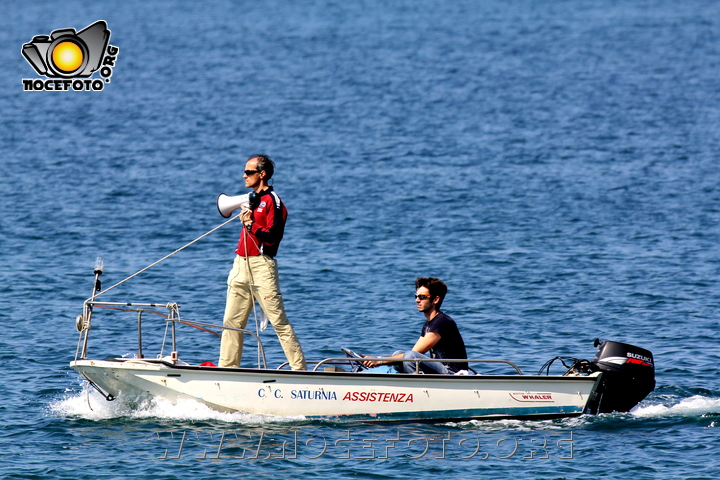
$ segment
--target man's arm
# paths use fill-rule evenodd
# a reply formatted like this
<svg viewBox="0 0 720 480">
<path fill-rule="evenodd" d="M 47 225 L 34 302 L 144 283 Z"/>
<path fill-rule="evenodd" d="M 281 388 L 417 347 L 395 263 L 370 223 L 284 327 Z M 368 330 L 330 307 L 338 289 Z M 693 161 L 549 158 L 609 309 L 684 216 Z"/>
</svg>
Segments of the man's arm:
<svg viewBox="0 0 720 480">
<path fill-rule="evenodd" d="M 441 337 L 438 333 L 432 332 L 426 332 L 425 336 L 420 337 L 412 349 L 414 351 L 424 354 L 435 346 L 439 341 Z"/>
<path fill-rule="evenodd" d="M 425 335 L 419 338 L 412 350 L 424 354 L 436 345 L 441 338 L 441 336 L 434 332 L 427 332 Z M 380 357 L 386 360 L 380 361 L 369 360 L 362 363 L 367 367 L 373 367 L 387 363 L 392 363 L 392 361 L 402 359 L 404 355 L 402 353 L 387 357 Z"/>
</svg>

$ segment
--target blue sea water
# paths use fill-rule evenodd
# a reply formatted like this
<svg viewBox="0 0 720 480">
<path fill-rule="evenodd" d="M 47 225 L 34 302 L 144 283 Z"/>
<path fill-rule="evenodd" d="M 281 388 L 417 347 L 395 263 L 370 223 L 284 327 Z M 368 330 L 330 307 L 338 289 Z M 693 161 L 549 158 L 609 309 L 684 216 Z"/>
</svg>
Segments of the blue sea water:
<svg viewBox="0 0 720 480">
<path fill-rule="evenodd" d="M 246 478 L 577 478 L 717 478 L 720 407 L 718 328 L 720 253 L 720 144 L 720 3 L 700 0 L 592 1 L 290 1 L 148 2 L 4 2 L 0 80 L 0 247 L 0 355 L 5 365 L 0 400 L 3 479 Z M 555 355 L 592 357 L 594 337 L 641 345 L 656 355 L 657 389 L 631 412 L 548 421 L 457 422 L 437 424 L 347 425 L 213 412 L 199 405 L 158 402 L 131 407 L 102 399 L 68 367 L 77 349 L 75 318 L 91 291 L 94 257 L 105 257 L 104 286 L 111 286 L 219 225 L 215 196 L 244 193 L 242 173 L 246 156 L 265 151 L 277 161 L 275 185 L 291 213 L 278 260 L 287 311 L 309 358 L 340 355 L 340 345 L 379 355 L 415 342 L 422 322 L 412 300 L 415 276 L 439 276 L 450 286 L 443 310 L 459 322 L 471 357 L 509 359 L 531 373 Z M 232 223 L 104 295 L 107 301 L 143 300 L 181 303 L 184 318 L 218 323 L 222 316 L 226 278 L 239 228 Z M 23 92 L 22 78 L 39 78 L 20 53 L 23 43 L 59 28 L 81 28 L 105 19 L 120 50 L 110 80 L 100 92 Z M 136 349 L 135 316 L 96 316 L 88 352 L 91 358 L 127 355 Z M 218 339 L 204 332 L 193 334 L 179 346 L 182 358 L 193 363 L 218 360 Z M 271 365 L 285 361 L 273 332 L 262 333 Z M 146 355 L 159 346 L 147 338 Z"/>
</svg>

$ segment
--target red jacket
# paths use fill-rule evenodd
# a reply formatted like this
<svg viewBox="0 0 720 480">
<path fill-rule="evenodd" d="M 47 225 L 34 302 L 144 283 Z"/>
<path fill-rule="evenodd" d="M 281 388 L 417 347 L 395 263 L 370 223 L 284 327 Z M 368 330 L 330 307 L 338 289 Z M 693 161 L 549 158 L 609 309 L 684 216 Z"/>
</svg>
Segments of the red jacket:
<svg viewBox="0 0 720 480">
<path fill-rule="evenodd" d="M 267 188 L 259 193 L 259 206 L 254 209 L 252 217 L 253 221 L 249 228 L 243 228 L 241 232 L 236 253 L 241 256 L 249 256 L 266 255 L 272 257 L 276 256 L 280 242 L 283 237 L 287 214 L 287 209 L 271 186 Z"/>
</svg>

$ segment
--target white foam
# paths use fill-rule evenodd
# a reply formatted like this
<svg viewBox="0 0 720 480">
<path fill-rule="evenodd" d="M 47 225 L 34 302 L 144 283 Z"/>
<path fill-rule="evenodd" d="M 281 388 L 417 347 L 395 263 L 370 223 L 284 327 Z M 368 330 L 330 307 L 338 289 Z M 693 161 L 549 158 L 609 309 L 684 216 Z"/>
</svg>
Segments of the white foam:
<svg viewBox="0 0 720 480">
<path fill-rule="evenodd" d="M 561 431 L 570 428 L 579 428 L 587 423 L 587 416 L 578 416 L 559 419 L 508 419 L 486 420 L 472 420 L 460 422 L 448 422 L 444 425 L 453 426 L 459 426 L 465 428 L 469 427 L 475 430 L 484 431 L 489 433 L 507 431 L 526 431 L 530 432 L 538 430 L 557 430 Z"/>
<path fill-rule="evenodd" d="M 170 420 L 181 420 L 196 421 L 213 420 L 231 423 L 252 424 L 277 423 L 303 421 L 306 417 L 283 417 L 260 415 L 239 412 L 229 413 L 218 412 L 203 404 L 192 400 L 180 400 L 174 403 L 161 398 L 156 398 L 131 406 L 119 400 L 107 401 L 95 391 L 86 386 L 82 392 L 70 393 L 62 399 L 51 403 L 49 407 L 52 414 L 60 416 L 77 417 L 92 420 L 103 420 L 117 418 L 134 418 L 138 419 L 155 418 Z"/>
<path fill-rule="evenodd" d="M 684 416 L 695 416 L 710 413 L 720 413 L 720 398 L 715 398 L 697 395 L 682 399 L 678 403 L 670 405 L 662 404 L 651 405 L 638 407 L 630 412 L 633 416 L 642 417 Z"/>
<path fill-rule="evenodd" d="M 180 400 L 174 403 L 161 398 L 156 398 L 131 406 L 119 400 L 108 402 L 94 390 L 86 386 L 82 392 L 70 392 L 62 399 L 52 402 L 49 406 L 51 413 L 58 416 L 81 418 L 91 420 L 104 420 L 116 418 L 132 418 L 141 419 L 154 418 L 170 420 L 182 420 L 195 421 L 212 420 L 230 423 L 253 424 L 278 423 L 304 421 L 305 417 L 284 417 L 261 415 L 240 412 L 228 413 L 219 412 L 199 402 L 191 400 Z M 716 398 L 697 395 L 685 398 L 674 404 L 661 404 L 638 406 L 629 413 L 636 417 L 694 416 L 712 413 L 720 413 L 720 398 Z M 467 425 L 482 426 L 490 431 L 506 429 L 517 430 L 533 430 L 539 427 L 565 429 L 573 423 L 584 423 L 586 419 L 580 417 L 568 419 L 559 424 L 548 421 L 498 420 L 493 422 L 471 421 L 458 423 Z M 451 421 L 450 425 L 459 425 Z"/>
</svg>

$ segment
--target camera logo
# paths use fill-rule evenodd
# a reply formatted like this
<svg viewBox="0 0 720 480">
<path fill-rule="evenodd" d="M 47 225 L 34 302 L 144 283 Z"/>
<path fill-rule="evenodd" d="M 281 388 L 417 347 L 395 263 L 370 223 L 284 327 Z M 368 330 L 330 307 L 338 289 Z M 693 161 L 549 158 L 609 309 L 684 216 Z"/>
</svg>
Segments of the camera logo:
<svg viewBox="0 0 720 480">
<path fill-rule="evenodd" d="M 22 79 L 25 91 L 89 90 L 98 91 L 103 90 L 105 83 L 109 83 L 120 48 L 109 45 L 110 32 L 105 21 L 100 20 L 78 32 L 74 28 L 56 29 L 49 35 L 38 35 L 22 46 L 21 53 L 38 74 L 44 76 L 49 80 L 35 79 Z M 103 80 L 89 78 L 98 70 Z"/>
</svg>

